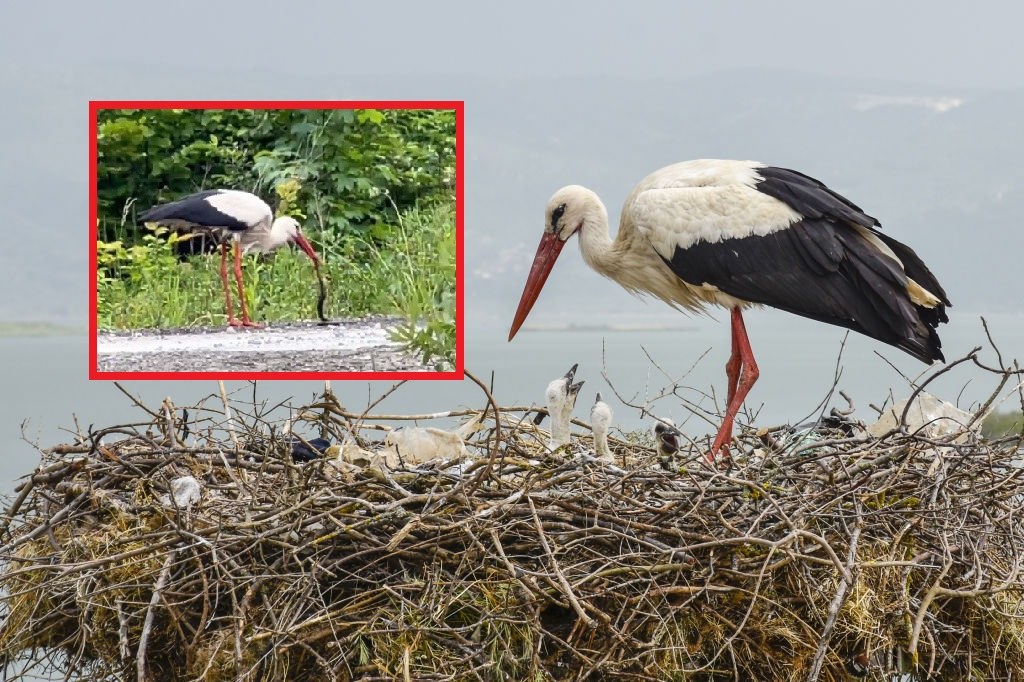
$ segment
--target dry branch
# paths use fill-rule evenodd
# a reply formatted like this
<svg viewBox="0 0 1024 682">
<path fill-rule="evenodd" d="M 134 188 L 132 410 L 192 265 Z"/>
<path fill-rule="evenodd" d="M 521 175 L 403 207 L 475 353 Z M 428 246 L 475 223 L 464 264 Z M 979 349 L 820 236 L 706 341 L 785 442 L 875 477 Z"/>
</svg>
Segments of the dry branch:
<svg viewBox="0 0 1024 682">
<path fill-rule="evenodd" d="M 331 457 L 295 466 L 277 423 L 247 405 L 190 406 L 188 430 L 179 426 L 169 400 L 145 426 L 110 428 L 45 452 L 37 470 L 23 482 L 3 521 L 0 648 L 10 680 L 47 664 L 81 680 L 455 679 L 460 680 L 846 680 L 844 666 L 853 655 L 867 655 L 874 679 L 889 679 L 900 670 L 931 679 L 1006 679 L 1024 667 L 1024 615 L 1022 567 L 1024 482 L 1018 438 L 988 442 L 971 432 L 937 440 L 912 429 L 897 429 L 879 441 L 850 431 L 849 422 L 807 430 L 749 430 L 735 443 L 729 471 L 710 467 L 699 446 L 680 454 L 671 472 L 646 440 L 613 439 L 617 466 L 603 465 L 588 453 L 590 438 L 576 436 L 569 449 L 547 452 L 545 434 L 523 416 L 528 407 L 499 407 L 484 384 L 484 426 L 467 444 L 473 462 L 433 462 L 413 468 L 356 467 Z M 291 414 L 313 413 L 322 435 L 374 449 L 374 415 L 349 413 L 328 398 Z M 171 493 L 186 476 L 202 484 L 198 503 Z M 1013 369 L 994 370 L 1002 387 Z"/>
</svg>

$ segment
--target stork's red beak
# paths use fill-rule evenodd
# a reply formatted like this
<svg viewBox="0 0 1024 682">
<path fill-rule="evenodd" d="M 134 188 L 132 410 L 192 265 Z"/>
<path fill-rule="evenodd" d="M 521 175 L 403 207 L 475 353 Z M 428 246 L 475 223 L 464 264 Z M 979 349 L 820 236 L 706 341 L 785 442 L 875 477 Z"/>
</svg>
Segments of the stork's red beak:
<svg viewBox="0 0 1024 682">
<path fill-rule="evenodd" d="M 297 233 L 294 238 L 295 243 L 300 247 L 313 262 L 315 266 L 319 266 L 319 259 L 317 254 L 310 243 L 301 233 Z"/>
<path fill-rule="evenodd" d="M 555 232 L 545 232 L 540 242 L 517 310 L 510 331 L 508 340 L 511 341 L 525 320 L 539 295 L 565 242 L 559 239 Z"/>
</svg>

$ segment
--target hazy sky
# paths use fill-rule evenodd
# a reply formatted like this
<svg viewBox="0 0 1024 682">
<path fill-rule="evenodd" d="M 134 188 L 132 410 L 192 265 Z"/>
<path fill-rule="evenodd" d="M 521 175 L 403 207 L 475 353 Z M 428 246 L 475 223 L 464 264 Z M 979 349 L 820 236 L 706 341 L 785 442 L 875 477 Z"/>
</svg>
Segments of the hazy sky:
<svg viewBox="0 0 1024 682">
<path fill-rule="evenodd" d="M 151 3 L 135 0 L 109 0 L 105 2 L 6 2 L 0 9 L 0 55 L 4 63 L 63 66 L 131 61 L 190 67 L 253 67 L 289 73 L 486 73 L 529 76 L 593 74 L 683 76 L 723 69 L 765 66 L 844 76 L 880 77 L 955 86 L 1018 87 L 1024 85 L 1019 30 L 1024 23 L 1024 5 L 1014 2 L 977 2 L 865 0 L 842 3 L 803 0 L 788 2 L 644 2 L 519 0 L 505 3 L 436 0 L 425 2 L 215 0 Z"/>
<path fill-rule="evenodd" d="M 761 158 L 777 164 L 799 159 L 798 168 L 857 192 L 852 195 L 939 265 L 962 256 L 967 266 L 937 268 L 962 314 L 960 282 L 981 280 L 971 271 L 988 257 L 986 243 L 1011 245 L 1020 213 L 1018 115 L 1024 79 L 1024 3 L 929 0 L 643 2 L 576 1 L 447 2 L 211 0 L 150 3 L 140 0 L 0 2 L 0 125 L 8 142 L 0 153 L 0 196 L 8 216 L 0 267 L 7 276 L 7 298 L 44 317 L 86 306 L 87 98 L 274 98 L 349 97 L 355 80 L 363 98 L 467 98 L 466 258 L 507 266 L 501 282 L 487 282 L 500 327 L 471 336 L 466 361 L 482 375 L 503 364 L 502 377 L 516 375 L 542 358 L 545 381 L 578 360 L 585 363 L 589 390 L 601 387 L 597 372 L 603 345 L 538 353 L 542 334 L 505 344 L 505 332 L 540 232 L 544 202 L 556 186 L 583 181 L 602 191 L 613 212 L 632 183 L 660 164 L 704 154 Z M 0 377 L 15 387 L 5 395 L 18 409 L 0 404 L 0 448 L 15 453 L 19 420 L 27 416 L 53 427 L 80 405 L 83 422 L 109 423 L 123 399 L 108 385 L 86 381 L 84 335 L 75 361 L 57 366 L 47 361 L 51 346 L 30 346 L 37 354 L 0 353 Z M 815 403 L 832 378 L 834 354 L 810 367 L 805 354 L 789 353 L 793 338 L 822 334 L 825 327 L 790 318 L 798 332 L 757 346 L 764 375 L 754 400 L 793 391 L 795 376 Z M 728 327 L 719 325 L 705 335 L 692 334 L 671 349 L 683 372 L 710 344 L 717 349 L 689 380 L 700 389 L 721 385 Z M 576 253 L 564 256 L 534 316 L 559 309 L 553 297 L 579 273 L 580 289 L 602 299 L 626 294 L 583 268 Z M 921 117 L 920 107 L 855 108 L 863 95 L 954 97 L 971 103 L 935 118 Z M 463 400 L 433 388 L 414 411 L 447 410 Z M 151 401 L 184 392 L 166 383 L 140 382 L 132 385 Z M 515 258 L 501 264 L 501 251 L 483 239 L 505 229 Z M 534 392 L 500 394 L 502 404 L 538 400 L 545 382 L 538 380 Z M 925 239 L 937 213 L 948 225 L 971 227 Z M 730 69 L 750 69 L 742 77 L 686 79 Z M 825 77 L 799 78 L 767 74 L 764 69 L 796 70 Z M 872 366 L 862 345 L 855 370 L 861 378 Z M 888 376 L 858 398 L 878 401 Z M 538 82 L 567 76 L 592 76 L 587 83 Z M 635 309 L 676 318 L 657 302 L 641 307 Z M 850 76 L 869 83 L 845 83 L 831 95 L 828 86 Z M 1013 93 L 970 93 L 971 88 L 1018 89 Z M 660 78 L 662 83 L 638 86 L 628 78 Z M 938 87 L 885 87 L 886 80 Z M 971 249 L 947 247 L 964 233 Z M 907 223 L 915 210 L 921 216 L 916 235 Z M 74 407 L 54 403 L 53 395 L 73 399 Z M 899 179 L 895 201 L 885 180 Z M 446 92 L 434 93 L 432 83 L 448 83 Z M 946 336 L 951 358 L 957 345 Z"/>
</svg>

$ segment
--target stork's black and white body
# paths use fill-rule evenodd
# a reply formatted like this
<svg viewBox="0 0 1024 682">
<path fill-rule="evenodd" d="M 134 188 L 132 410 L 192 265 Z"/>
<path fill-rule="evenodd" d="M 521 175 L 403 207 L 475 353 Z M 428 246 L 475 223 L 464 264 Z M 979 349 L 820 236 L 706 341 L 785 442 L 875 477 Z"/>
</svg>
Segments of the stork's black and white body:
<svg viewBox="0 0 1024 682">
<path fill-rule="evenodd" d="M 565 375 L 550 382 L 545 393 L 546 406 L 551 419 L 551 427 L 549 449 L 553 450 L 559 447 L 570 444 L 570 426 L 572 414 L 578 394 L 582 387 L 584 382 L 573 383 L 574 376 L 578 365 L 574 364 Z"/>
<path fill-rule="evenodd" d="M 611 408 L 607 403 L 603 401 L 600 392 L 597 392 L 595 403 L 592 408 L 590 418 L 596 458 L 609 463 L 614 460 L 608 444 L 608 436 L 613 415 Z"/>
<path fill-rule="evenodd" d="M 242 317 L 241 322 L 234 317 L 229 284 L 227 280 L 227 239 L 221 238 L 221 278 L 224 287 L 228 320 L 231 326 L 261 326 L 250 319 L 243 287 L 240 256 L 250 251 L 268 253 L 289 243 L 296 243 L 318 267 L 319 259 L 315 251 L 302 234 L 299 224 L 294 218 L 285 216 L 275 219 L 270 206 L 256 195 L 238 190 L 216 189 L 196 193 L 166 204 L 153 207 L 140 215 L 140 221 L 165 225 L 218 232 L 221 237 L 231 235 L 234 246 L 234 271 Z"/>
<path fill-rule="evenodd" d="M 510 341 L 525 320 L 566 240 L 579 233 L 582 258 L 594 269 L 636 294 L 648 293 L 679 309 L 699 310 L 709 303 L 731 309 L 733 352 L 727 365 L 728 393 L 726 413 L 711 450 L 713 455 L 730 441 L 734 418 L 759 373 L 744 326 L 741 310 L 755 304 L 768 305 L 820 321 L 852 329 L 899 348 L 925 362 L 943 359 L 936 327 L 947 320 L 945 308 L 950 304 L 940 284 L 913 250 L 879 231 L 879 222 L 817 180 L 800 173 L 755 162 L 705 159 L 674 164 L 650 174 L 633 189 L 622 208 L 619 231 L 614 240 L 610 237 L 606 209 L 596 194 L 580 186 L 563 187 L 549 200 L 544 233 L 510 331 Z"/>
</svg>

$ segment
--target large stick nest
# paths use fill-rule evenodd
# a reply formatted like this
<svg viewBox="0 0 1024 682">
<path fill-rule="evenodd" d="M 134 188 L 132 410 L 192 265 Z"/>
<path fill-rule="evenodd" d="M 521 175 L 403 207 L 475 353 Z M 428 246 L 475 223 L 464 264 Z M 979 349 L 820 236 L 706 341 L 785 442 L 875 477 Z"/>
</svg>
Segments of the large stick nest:
<svg viewBox="0 0 1024 682">
<path fill-rule="evenodd" d="M 496 410 L 490 395 L 480 431 L 467 443 L 470 462 L 356 467 L 325 458 L 296 466 L 276 425 L 255 414 L 197 420 L 201 432 L 184 445 L 172 412 L 155 410 L 153 424 L 91 432 L 78 443 L 47 449 L 36 472 L 22 483 L 4 522 L 0 652 L 12 677 L 50 667 L 82 679 L 199 680 L 381 679 L 680 680 L 843 680 L 856 659 L 879 681 L 908 670 L 918 679 L 1008 679 L 1024 667 L 1022 473 L 1019 440 L 985 441 L 969 429 L 939 439 L 897 428 L 881 440 L 822 426 L 804 435 L 747 431 L 733 446 L 730 468 L 710 465 L 699 447 L 668 463 L 640 440 L 613 440 L 616 465 L 589 457 L 589 438 L 576 436 L 569 448 L 547 452 L 545 435 L 517 408 Z M 372 451 L 370 417 L 348 413 L 330 395 L 313 407 L 324 433 L 353 436 Z M 187 475 L 202 483 L 201 498 L 187 505 L 169 492 Z"/>
</svg>

